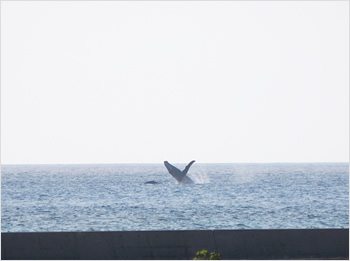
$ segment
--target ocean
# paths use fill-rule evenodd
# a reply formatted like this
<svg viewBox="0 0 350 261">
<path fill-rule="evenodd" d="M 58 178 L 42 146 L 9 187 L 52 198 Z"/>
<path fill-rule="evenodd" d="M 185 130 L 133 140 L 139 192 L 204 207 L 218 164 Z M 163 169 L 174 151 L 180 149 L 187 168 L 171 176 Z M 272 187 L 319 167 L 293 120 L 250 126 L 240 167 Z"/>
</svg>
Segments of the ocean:
<svg viewBox="0 0 350 261">
<path fill-rule="evenodd" d="M 255 164 L 208 164 L 194 163 L 187 175 L 193 179 L 195 184 L 177 184 L 173 177 L 169 174 L 163 164 L 118 164 L 72 165 L 1 165 L 1 232 L 87 231 L 177 230 L 232 229 L 343 228 L 349 228 L 349 163 L 295 163 Z M 187 163 L 172 164 L 183 170 Z M 156 184 L 147 184 L 146 181 L 155 181 Z"/>
</svg>

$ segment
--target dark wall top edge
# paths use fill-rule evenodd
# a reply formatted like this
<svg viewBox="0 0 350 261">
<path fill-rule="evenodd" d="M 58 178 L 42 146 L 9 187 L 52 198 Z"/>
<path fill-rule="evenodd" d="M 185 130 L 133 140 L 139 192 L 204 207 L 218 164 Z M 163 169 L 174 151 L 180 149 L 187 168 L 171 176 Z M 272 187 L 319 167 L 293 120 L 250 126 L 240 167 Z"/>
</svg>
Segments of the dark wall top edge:
<svg viewBox="0 0 350 261">
<path fill-rule="evenodd" d="M 207 230 L 209 229 L 203 230 L 137 230 L 109 231 L 42 231 L 34 232 L 36 231 L 30 232 L 0 232 L 3 234 L 23 234 L 38 233 L 36 234 L 43 233 L 41 234 L 50 233 L 128 233 L 132 232 L 147 233 L 153 232 L 157 233 L 166 232 L 182 232 L 180 233 L 187 232 L 209 231 L 317 231 L 322 231 L 345 230 L 349 231 L 349 228 L 310 228 L 304 229 L 300 228 L 296 229 L 292 229 L 288 228 L 289 229 L 231 229 L 222 229 L 224 230 L 217 229 Z"/>
</svg>

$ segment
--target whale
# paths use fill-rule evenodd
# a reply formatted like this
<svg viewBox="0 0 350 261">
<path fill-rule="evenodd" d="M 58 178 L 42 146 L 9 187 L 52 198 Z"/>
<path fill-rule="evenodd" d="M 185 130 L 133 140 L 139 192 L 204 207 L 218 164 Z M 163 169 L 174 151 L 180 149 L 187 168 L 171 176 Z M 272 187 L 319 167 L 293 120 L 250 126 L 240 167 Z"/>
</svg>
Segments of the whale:
<svg viewBox="0 0 350 261">
<path fill-rule="evenodd" d="M 169 163 L 168 161 L 164 161 L 164 164 L 168 171 L 174 178 L 178 183 L 183 184 L 189 184 L 194 183 L 192 179 L 187 176 L 187 173 L 191 166 L 195 161 L 196 160 L 192 160 L 185 168 L 183 171 L 182 171 Z"/>
<path fill-rule="evenodd" d="M 151 185 L 161 184 L 159 182 L 155 181 L 151 180 L 153 181 L 148 181 L 143 184 L 153 184 Z"/>
</svg>

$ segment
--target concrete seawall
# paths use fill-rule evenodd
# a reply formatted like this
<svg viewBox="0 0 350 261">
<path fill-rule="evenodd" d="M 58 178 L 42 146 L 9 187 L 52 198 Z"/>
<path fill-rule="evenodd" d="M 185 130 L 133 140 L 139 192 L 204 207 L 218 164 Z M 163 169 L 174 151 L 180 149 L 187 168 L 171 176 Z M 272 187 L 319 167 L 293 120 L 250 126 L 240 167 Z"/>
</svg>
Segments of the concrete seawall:
<svg viewBox="0 0 350 261">
<path fill-rule="evenodd" d="M 193 259 L 197 251 L 204 249 L 220 253 L 223 259 L 345 259 L 349 259 L 349 229 L 288 229 L 284 230 L 195 230 L 173 231 L 128 231 L 112 232 L 44 232 L 22 233 L 1 233 L 1 259 L 7 259 L 139 259 Z"/>
</svg>

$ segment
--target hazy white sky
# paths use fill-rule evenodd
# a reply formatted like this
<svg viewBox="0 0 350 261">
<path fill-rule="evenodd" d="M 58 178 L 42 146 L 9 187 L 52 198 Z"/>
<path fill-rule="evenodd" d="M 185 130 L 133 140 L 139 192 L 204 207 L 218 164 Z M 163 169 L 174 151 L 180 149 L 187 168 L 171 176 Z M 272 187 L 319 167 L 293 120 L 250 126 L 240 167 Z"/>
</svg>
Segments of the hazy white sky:
<svg viewBox="0 0 350 261">
<path fill-rule="evenodd" d="M 54 2 L 6 1 L 1 3 L 1 163 L 94 163 L 153 162 L 188 162 L 194 158 L 199 162 L 250 162 L 349 161 L 349 1 L 267 1 L 231 1 L 178 1 Z"/>
</svg>

